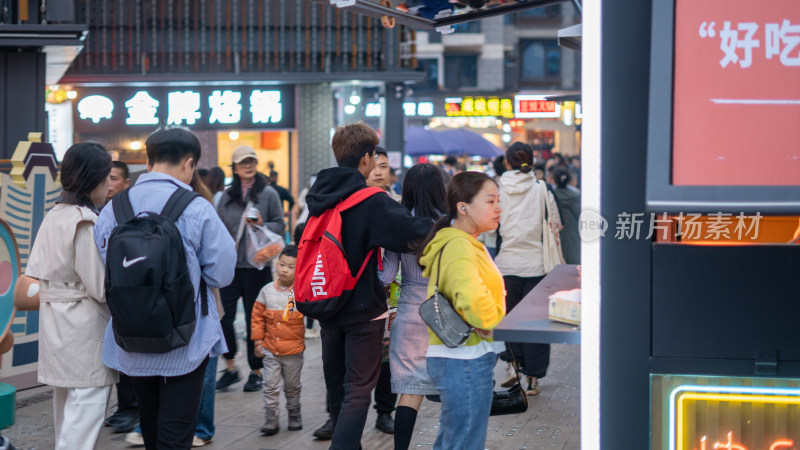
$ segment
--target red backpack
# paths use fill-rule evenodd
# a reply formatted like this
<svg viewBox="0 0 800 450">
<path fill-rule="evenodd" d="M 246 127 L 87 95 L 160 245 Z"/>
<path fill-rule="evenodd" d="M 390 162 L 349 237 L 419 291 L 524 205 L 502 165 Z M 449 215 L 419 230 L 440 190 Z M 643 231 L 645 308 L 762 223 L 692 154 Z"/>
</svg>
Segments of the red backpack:
<svg viewBox="0 0 800 450">
<path fill-rule="evenodd" d="M 369 251 L 356 276 L 352 276 L 341 241 L 342 212 L 359 204 L 371 196 L 386 192 L 378 187 L 369 187 L 358 191 L 339 203 L 336 207 L 327 210 L 318 217 L 310 217 L 303 232 L 298 248 L 294 289 L 295 300 L 298 311 L 310 318 L 318 320 L 325 320 L 336 314 L 344 304 L 338 300 L 347 291 L 352 291 L 374 253 L 375 249 Z"/>
</svg>

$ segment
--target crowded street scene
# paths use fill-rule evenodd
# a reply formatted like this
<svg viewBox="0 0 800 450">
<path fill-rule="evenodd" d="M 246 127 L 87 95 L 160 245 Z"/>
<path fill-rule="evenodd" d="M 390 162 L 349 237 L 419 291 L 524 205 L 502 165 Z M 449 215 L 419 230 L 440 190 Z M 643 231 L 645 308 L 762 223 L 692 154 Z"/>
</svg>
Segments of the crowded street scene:
<svg viewBox="0 0 800 450">
<path fill-rule="evenodd" d="M 788 133 L 799 119 L 800 6 L 790 0 L 776 0 L 760 8 L 740 0 L 666 1 L 576 0 L 7 0 L 0 7 L 0 305 L 0 449 L 422 449 L 453 450 L 516 449 L 767 450 L 800 448 L 800 357 L 794 339 L 800 306 L 792 294 L 800 255 L 800 148 Z"/>
</svg>

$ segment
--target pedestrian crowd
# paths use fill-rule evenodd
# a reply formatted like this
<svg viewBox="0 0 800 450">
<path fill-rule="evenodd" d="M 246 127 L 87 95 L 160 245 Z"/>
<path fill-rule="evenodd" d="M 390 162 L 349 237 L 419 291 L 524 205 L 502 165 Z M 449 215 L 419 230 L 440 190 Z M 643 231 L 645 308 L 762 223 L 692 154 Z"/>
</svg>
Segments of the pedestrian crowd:
<svg viewBox="0 0 800 450">
<path fill-rule="evenodd" d="M 261 432 L 267 437 L 280 432 L 280 396 L 283 392 L 289 431 L 302 429 L 301 381 L 306 338 L 320 336 L 326 397 L 329 420 L 314 432 L 315 438 L 331 440 L 331 449 L 358 449 L 374 395 L 378 429 L 393 436 L 396 449 L 408 449 L 422 401 L 440 402 L 441 410 L 435 449 L 484 449 L 489 416 L 496 413 L 495 384 L 537 396 L 549 365 L 550 345 L 494 341 L 492 329 L 540 282 L 555 263 L 579 264 L 579 159 L 568 161 L 556 153 L 541 166 L 529 145 L 517 142 L 495 160 L 491 173 L 469 172 L 452 157 L 442 167 L 423 162 L 408 169 L 400 185 L 374 130 L 361 122 L 337 128 L 331 144 L 337 166 L 317 172 L 298 198 L 294 245 L 290 245 L 284 202 L 292 209 L 295 200 L 277 182 L 277 173 L 260 174 L 256 150 L 245 145 L 236 149 L 231 158 L 232 181 L 226 189 L 223 169 L 198 170 L 201 144 L 191 132 L 179 127 L 164 127 L 146 140 L 147 170 L 132 183 L 126 164 L 112 160 L 104 146 L 90 142 L 74 144 L 65 154 L 61 169 L 62 196 L 40 225 L 24 276 L 25 285 L 39 283 L 38 301 L 15 298 L 16 303 L 40 310 L 39 382 L 53 386 L 56 449 L 93 449 L 104 424 L 148 449 L 181 449 L 208 444 L 214 436 L 214 396 L 244 379 L 243 391 L 261 392 L 266 416 Z M 445 301 L 469 330 L 455 346 L 420 313 L 423 303 Z M 238 346 L 234 323 L 240 299 L 244 312 L 247 371 L 241 374 L 235 360 Z M 509 363 L 508 379 L 495 382 L 492 376 L 499 358 Z M 105 418 L 113 384 L 117 393 L 117 410 Z M 217 379 L 217 361 L 221 355 L 223 366 Z"/>
</svg>

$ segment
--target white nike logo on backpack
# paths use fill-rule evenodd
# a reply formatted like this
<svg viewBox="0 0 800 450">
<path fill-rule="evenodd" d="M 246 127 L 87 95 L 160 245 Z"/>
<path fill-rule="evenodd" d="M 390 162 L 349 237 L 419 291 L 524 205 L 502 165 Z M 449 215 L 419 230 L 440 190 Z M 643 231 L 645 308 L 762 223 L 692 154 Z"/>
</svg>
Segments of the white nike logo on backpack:
<svg viewBox="0 0 800 450">
<path fill-rule="evenodd" d="M 125 256 L 122 263 L 123 268 L 127 268 L 134 264 L 143 260 L 146 259 L 146 256 L 142 256 L 131 260 L 129 262 Z"/>
</svg>

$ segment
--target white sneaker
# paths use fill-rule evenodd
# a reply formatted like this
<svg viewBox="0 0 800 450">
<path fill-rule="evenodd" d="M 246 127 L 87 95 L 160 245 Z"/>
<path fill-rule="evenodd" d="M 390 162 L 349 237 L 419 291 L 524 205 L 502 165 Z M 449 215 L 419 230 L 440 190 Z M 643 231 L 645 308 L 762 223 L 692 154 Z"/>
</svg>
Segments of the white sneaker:
<svg viewBox="0 0 800 450">
<path fill-rule="evenodd" d="M 305 333 L 305 337 L 306 339 L 319 338 L 320 336 L 319 332 L 317 329 L 313 328 L 310 329 L 306 328 Z"/>
<path fill-rule="evenodd" d="M 129 444 L 135 446 L 143 446 L 144 442 L 142 434 L 134 431 L 126 434 L 124 441 Z"/>
<path fill-rule="evenodd" d="M 204 440 L 196 436 L 193 437 L 192 447 L 201 447 L 206 445 L 210 443 L 212 439 L 206 440 Z"/>
</svg>

